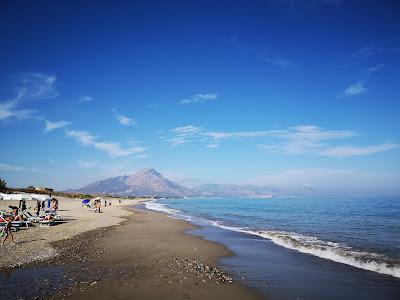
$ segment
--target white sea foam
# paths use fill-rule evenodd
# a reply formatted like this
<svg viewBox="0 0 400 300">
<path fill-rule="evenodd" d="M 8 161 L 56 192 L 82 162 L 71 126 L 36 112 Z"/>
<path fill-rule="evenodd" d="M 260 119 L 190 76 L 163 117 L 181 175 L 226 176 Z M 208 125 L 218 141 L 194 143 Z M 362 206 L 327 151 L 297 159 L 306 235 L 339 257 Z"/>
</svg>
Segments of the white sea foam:
<svg viewBox="0 0 400 300">
<path fill-rule="evenodd" d="M 325 241 L 320 240 L 316 237 L 290 232 L 270 230 L 253 230 L 246 228 L 230 226 L 226 226 L 220 221 L 214 221 L 201 218 L 196 218 L 200 223 L 204 223 L 227 230 L 253 235 L 268 239 L 280 246 L 300 252 L 316 256 L 325 259 L 349 265 L 358 268 L 400 278 L 400 265 L 398 261 L 391 260 L 383 255 L 367 252 L 358 251 L 335 242 Z M 169 208 L 166 204 L 162 204 L 154 202 L 146 202 L 146 208 L 163 212 L 170 214 L 172 217 L 192 221 L 192 217 L 185 215 L 182 211 Z"/>
<path fill-rule="evenodd" d="M 167 213 L 173 215 L 181 213 L 181 211 L 174 209 L 171 208 L 164 204 L 159 203 L 154 200 L 155 201 L 151 201 L 145 202 L 145 207 L 150 210 L 158 211 Z"/>
</svg>

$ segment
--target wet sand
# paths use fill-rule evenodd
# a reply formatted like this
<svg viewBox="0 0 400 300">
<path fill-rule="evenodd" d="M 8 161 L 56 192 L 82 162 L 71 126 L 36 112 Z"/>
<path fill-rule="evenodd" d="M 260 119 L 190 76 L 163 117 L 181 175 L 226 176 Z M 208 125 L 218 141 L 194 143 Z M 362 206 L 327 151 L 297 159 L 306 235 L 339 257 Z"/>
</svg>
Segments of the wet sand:
<svg viewBox="0 0 400 300">
<path fill-rule="evenodd" d="M 62 291 L 60 296 L 75 299 L 129 299 L 261 299 L 261 295 L 239 283 L 230 282 L 231 277 L 218 268 L 218 257 L 233 255 L 224 246 L 183 233 L 195 227 L 183 221 L 171 219 L 162 214 L 152 212 L 134 211 L 124 224 L 114 227 L 112 231 L 95 244 L 85 263 L 80 269 L 70 272 L 70 277 L 75 272 L 80 283 L 69 289 Z"/>
<path fill-rule="evenodd" d="M 82 299 L 159 299 L 262 299 L 258 292 L 243 285 L 240 280 L 232 282 L 231 276 L 218 265 L 219 258 L 233 255 L 223 245 L 184 233 L 197 227 L 186 222 L 169 218 L 165 215 L 156 212 L 128 209 L 122 205 L 118 207 L 113 200 L 113 206 L 104 208 L 102 214 L 95 214 L 81 207 L 77 200 L 64 198 L 64 215 L 73 216 L 67 223 L 48 228 L 34 228 L 15 233 L 16 245 L 2 248 L 2 252 L 7 254 L 0 259 L 2 270 L 9 271 L 0 276 L 1 294 L 11 299 L 53 298 Z M 21 262 L 18 266 L 10 263 L 14 256 Z M 37 258 L 38 253 L 45 253 L 46 256 Z M 141 201 L 134 201 L 130 205 L 137 205 Z"/>
</svg>

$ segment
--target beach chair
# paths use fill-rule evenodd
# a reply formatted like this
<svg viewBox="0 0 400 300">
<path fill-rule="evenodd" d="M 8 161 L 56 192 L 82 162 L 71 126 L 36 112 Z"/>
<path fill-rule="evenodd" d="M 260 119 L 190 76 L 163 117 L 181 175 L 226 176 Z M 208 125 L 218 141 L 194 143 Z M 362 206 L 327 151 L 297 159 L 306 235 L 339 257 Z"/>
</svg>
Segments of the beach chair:
<svg viewBox="0 0 400 300">
<path fill-rule="evenodd" d="M 56 224 L 56 220 L 54 219 L 49 220 L 41 219 L 39 222 L 39 226 L 42 227 L 49 227 Z"/>
<path fill-rule="evenodd" d="M 62 220 L 62 216 L 58 214 L 54 211 L 46 211 L 45 214 L 45 216 L 49 216 L 48 215 L 52 216 L 55 220 L 60 221 Z"/>
<path fill-rule="evenodd" d="M 28 211 L 24 211 L 23 214 L 26 219 L 31 222 L 37 223 L 38 222 L 43 218 L 39 216 L 35 216 L 33 215 Z"/>
<path fill-rule="evenodd" d="M 21 228 L 25 227 L 28 228 L 30 226 L 32 226 L 32 222 L 30 221 L 12 221 L 12 228 L 13 228 L 17 231 Z M 3 217 L 0 216 L 0 227 L 4 227 L 7 223 L 7 220 Z"/>
</svg>

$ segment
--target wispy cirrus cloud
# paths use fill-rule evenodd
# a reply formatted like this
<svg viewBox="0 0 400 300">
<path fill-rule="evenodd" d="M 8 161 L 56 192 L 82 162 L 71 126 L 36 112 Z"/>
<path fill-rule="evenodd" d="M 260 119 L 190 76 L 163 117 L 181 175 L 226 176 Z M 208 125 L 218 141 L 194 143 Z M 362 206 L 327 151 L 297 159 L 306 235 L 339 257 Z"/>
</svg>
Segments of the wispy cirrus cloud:
<svg viewBox="0 0 400 300">
<path fill-rule="evenodd" d="M 219 146 L 219 144 L 214 143 L 212 144 L 208 144 L 207 143 L 206 148 L 210 148 L 210 149 L 214 148 L 218 148 Z"/>
<path fill-rule="evenodd" d="M 186 144 L 199 139 L 203 133 L 203 128 L 192 125 L 185 125 L 187 126 L 176 127 L 169 132 L 173 135 L 172 136 L 165 138 L 166 137 L 163 138 L 173 146 L 176 146 Z"/>
<path fill-rule="evenodd" d="M 363 94 L 367 92 L 368 90 L 366 86 L 367 81 L 368 81 L 372 74 L 383 68 L 384 66 L 383 64 L 379 64 L 374 66 L 373 66 L 364 71 L 363 76 L 362 74 L 362 79 L 357 82 L 352 84 L 345 89 L 345 90 L 338 94 L 336 98 L 338 99 L 347 97 L 358 96 Z"/>
<path fill-rule="evenodd" d="M 9 119 L 15 119 L 20 120 L 29 118 L 33 117 L 36 112 L 36 110 L 30 109 L 19 109 L 17 108 L 18 104 L 16 101 L 7 101 L 9 102 L 0 103 L 0 121 L 5 121 Z"/>
<path fill-rule="evenodd" d="M 206 93 L 204 94 L 196 94 L 194 95 L 190 98 L 180 100 L 178 103 L 181 104 L 185 105 L 190 104 L 195 104 L 209 102 L 214 101 L 218 99 L 218 94 L 214 93 Z"/>
<path fill-rule="evenodd" d="M 54 130 L 60 128 L 64 127 L 71 124 L 71 122 L 65 121 L 63 120 L 52 122 L 48 120 L 45 120 L 45 127 L 44 132 L 46 133 Z"/>
<path fill-rule="evenodd" d="M 133 119 L 123 115 L 116 115 L 116 118 L 121 125 L 129 126 L 133 125 L 137 125 L 137 122 Z"/>
<path fill-rule="evenodd" d="M 58 97 L 59 93 L 56 88 L 56 77 L 54 74 L 40 73 L 22 73 L 15 76 L 18 85 L 16 89 L 17 93 L 13 99 L 0 102 L 0 121 L 4 121 L 12 119 L 20 120 L 34 117 L 37 111 L 33 109 L 20 108 L 26 103 L 33 100 L 50 99 Z"/>
<path fill-rule="evenodd" d="M 383 152 L 398 148 L 400 147 L 400 144 L 386 143 L 379 145 L 367 146 L 361 147 L 363 146 L 341 146 L 328 148 L 320 152 L 321 155 L 341 158 L 345 157 L 356 156 L 360 156 Z"/>
<path fill-rule="evenodd" d="M 294 66 L 296 65 L 292 62 L 280 56 L 275 56 L 273 57 L 268 57 L 265 59 L 268 63 L 273 65 L 281 69 L 285 70 Z"/>
<path fill-rule="evenodd" d="M 85 146 L 92 146 L 97 149 L 103 151 L 107 153 L 112 157 L 118 157 L 129 156 L 135 154 L 142 153 L 146 150 L 144 147 L 138 146 L 126 147 L 122 147 L 119 143 L 99 141 L 97 136 L 95 136 L 86 131 L 72 130 L 67 129 L 65 132 L 68 137 L 72 137 Z"/>
<path fill-rule="evenodd" d="M 51 99 L 55 98 L 59 96 L 59 92 L 56 87 L 57 87 L 57 79 L 56 75 L 47 73 L 36 73 L 32 72 L 30 73 L 22 73 L 17 75 L 16 78 L 19 85 L 17 89 L 17 99 L 35 100 L 46 99 Z"/>
<path fill-rule="evenodd" d="M 243 131 L 211 131 L 199 126 L 190 125 L 175 128 L 169 131 L 169 135 L 164 133 L 162 139 L 174 146 L 196 143 L 204 144 L 206 148 L 214 148 L 219 147 L 222 142 L 232 140 L 239 141 L 253 139 L 263 140 L 268 142 L 258 144 L 256 148 L 266 151 L 279 154 L 292 155 L 306 154 L 336 157 L 346 157 L 372 154 L 398 148 L 397 144 L 387 144 L 372 146 L 361 147 L 357 146 L 347 146 L 337 145 L 338 142 L 359 136 L 359 134 L 353 131 L 347 130 L 329 130 L 313 125 L 300 125 L 282 129 Z"/>
<path fill-rule="evenodd" d="M 95 161 L 88 161 L 78 160 L 79 165 L 84 168 L 92 168 L 96 167 L 98 163 Z"/>
<path fill-rule="evenodd" d="M 44 171 L 39 169 L 33 168 L 29 168 L 21 166 L 12 165 L 4 163 L 0 163 L 0 170 L 4 171 L 21 172 L 32 172 L 37 173 L 42 172 Z"/>
<path fill-rule="evenodd" d="M 383 41 L 372 43 L 368 45 L 353 52 L 352 55 L 355 58 L 364 58 L 369 57 L 374 55 L 385 54 L 393 54 L 399 52 L 400 52 L 400 47 L 398 43 L 398 40 L 394 39 L 390 39 L 392 40 Z"/>
<path fill-rule="evenodd" d="M 279 130 L 271 133 L 272 137 L 276 138 L 273 143 L 258 145 L 258 148 L 269 151 L 284 154 L 314 154 L 326 145 L 327 142 L 345 139 L 358 135 L 354 131 L 336 130 L 327 130 L 314 125 L 300 125 L 281 130 Z"/>
<path fill-rule="evenodd" d="M 134 119 L 122 114 L 118 113 L 118 112 L 115 108 L 112 110 L 114 113 L 114 115 L 115 117 L 121 125 L 128 126 L 137 125 L 137 123 Z"/>
<path fill-rule="evenodd" d="M 152 109 L 159 109 L 160 107 L 160 105 L 156 104 L 150 104 L 145 106 L 147 107 L 145 108 Z"/>
<path fill-rule="evenodd" d="M 79 102 L 83 103 L 81 102 L 90 102 L 94 101 L 94 98 L 92 96 L 86 95 L 82 95 L 84 96 L 80 96 L 79 101 Z"/>
<path fill-rule="evenodd" d="M 337 98 L 341 98 L 345 97 L 356 96 L 361 95 L 367 92 L 368 89 L 365 86 L 365 85 L 364 81 L 359 81 L 359 82 L 352 84 L 348 87 L 341 93 L 337 96 Z"/>
</svg>

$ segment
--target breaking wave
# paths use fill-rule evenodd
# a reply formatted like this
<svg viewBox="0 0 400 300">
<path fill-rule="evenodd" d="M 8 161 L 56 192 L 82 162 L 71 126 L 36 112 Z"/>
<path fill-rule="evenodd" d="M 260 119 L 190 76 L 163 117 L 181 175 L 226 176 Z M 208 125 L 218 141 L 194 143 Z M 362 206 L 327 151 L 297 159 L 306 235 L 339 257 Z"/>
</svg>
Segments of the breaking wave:
<svg viewBox="0 0 400 300">
<path fill-rule="evenodd" d="M 218 227 L 223 229 L 248 234 L 267 239 L 280 246 L 300 252 L 316 256 L 325 259 L 352 266 L 358 268 L 395 277 L 400 278 L 400 261 L 392 259 L 380 254 L 360 251 L 354 249 L 334 242 L 320 240 L 316 237 L 290 232 L 271 230 L 256 230 L 243 227 L 226 226 L 220 221 L 215 221 L 204 219 L 199 217 L 195 220 L 202 224 L 206 224 Z M 194 220 L 192 216 L 185 215 L 182 211 L 170 208 L 165 204 L 158 203 L 152 201 L 145 204 L 147 209 L 164 212 L 170 215 L 174 218 L 190 221 Z"/>
</svg>

